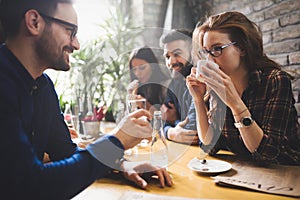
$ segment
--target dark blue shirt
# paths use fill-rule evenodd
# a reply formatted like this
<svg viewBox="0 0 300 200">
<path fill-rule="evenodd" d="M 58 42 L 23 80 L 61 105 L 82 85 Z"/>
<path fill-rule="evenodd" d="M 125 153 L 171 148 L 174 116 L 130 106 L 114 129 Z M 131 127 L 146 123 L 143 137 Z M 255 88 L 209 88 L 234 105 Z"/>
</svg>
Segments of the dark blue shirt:
<svg viewBox="0 0 300 200">
<path fill-rule="evenodd" d="M 87 150 L 78 149 L 76 145 L 71 140 L 69 132 L 60 109 L 58 99 L 52 82 L 49 77 L 45 74 L 34 80 L 25 68 L 4 44 L 0 48 L 0 125 L 1 129 L 0 150 L 1 163 L 0 172 L 0 192 L 2 196 L 11 197 L 8 199 L 68 199 L 77 194 L 92 183 L 97 179 L 106 175 L 111 171 L 115 161 L 121 158 L 123 154 L 123 146 L 115 137 L 111 136 L 103 137 L 94 144 L 87 147 Z M 48 153 L 53 162 L 45 164 L 42 161 L 44 153 Z M 99 157 L 102 152 L 106 152 L 103 157 L 103 162 L 99 162 Z M 98 157 L 92 152 L 96 149 Z"/>
</svg>

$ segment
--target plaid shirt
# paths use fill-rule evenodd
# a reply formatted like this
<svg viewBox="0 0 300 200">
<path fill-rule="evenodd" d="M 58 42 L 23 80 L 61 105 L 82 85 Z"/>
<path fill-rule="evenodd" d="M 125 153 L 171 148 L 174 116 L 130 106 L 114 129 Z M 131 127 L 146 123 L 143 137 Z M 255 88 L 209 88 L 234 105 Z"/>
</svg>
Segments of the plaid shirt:
<svg viewBox="0 0 300 200">
<path fill-rule="evenodd" d="M 297 114 L 296 110 L 294 106 L 295 101 L 293 97 L 290 78 L 286 72 L 276 69 L 270 69 L 266 68 L 257 70 L 250 73 L 249 85 L 242 95 L 242 99 L 248 108 L 253 118 L 262 129 L 264 133 L 263 138 L 258 148 L 254 153 L 250 153 L 245 146 L 238 129 L 234 127 L 234 119 L 231 110 L 223 103 L 219 99 L 215 111 L 210 110 L 212 114 L 211 123 L 215 133 L 215 138 L 211 145 L 200 145 L 204 150 L 212 155 L 221 149 L 228 150 L 245 159 L 252 159 L 269 163 L 296 165 L 300 165 L 300 135 Z M 214 98 L 210 98 L 210 103 L 212 102 Z"/>
</svg>

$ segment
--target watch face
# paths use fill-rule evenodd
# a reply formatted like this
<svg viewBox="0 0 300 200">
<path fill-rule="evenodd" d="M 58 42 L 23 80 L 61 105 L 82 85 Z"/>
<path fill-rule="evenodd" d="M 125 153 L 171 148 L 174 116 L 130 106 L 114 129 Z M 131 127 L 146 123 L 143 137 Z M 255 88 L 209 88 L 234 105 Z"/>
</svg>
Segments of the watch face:
<svg viewBox="0 0 300 200">
<path fill-rule="evenodd" d="M 244 118 L 242 122 L 244 126 L 250 126 L 252 122 L 253 121 L 249 118 Z"/>
</svg>

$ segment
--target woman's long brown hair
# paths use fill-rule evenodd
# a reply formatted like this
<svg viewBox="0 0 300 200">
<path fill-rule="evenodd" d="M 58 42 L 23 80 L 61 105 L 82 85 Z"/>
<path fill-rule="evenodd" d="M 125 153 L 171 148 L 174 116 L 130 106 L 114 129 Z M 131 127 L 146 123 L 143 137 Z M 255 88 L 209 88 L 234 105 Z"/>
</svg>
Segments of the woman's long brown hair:
<svg viewBox="0 0 300 200">
<path fill-rule="evenodd" d="M 202 25 L 199 21 L 193 33 L 193 55 L 196 55 L 196 53 L 199 49 L 203 49 L 203 37 L 206 32 L 211 31 L 217 31 L 223 33 L 227 33 L 231 41 L 235 41 L 238 47 L 245 52 L 245 56 L 242 58 L 250 72 L 255 69 L 270 67 L 271 68 L 276 68 L 280 69 L 280 65 L 274 61 L 269 58 L 264 52 L 263 48 L 262 33 L 258 25 L 250 20 L 242 13 L 233 11 L 234 12 L 225 12 L 215 15 L 208 17 L 206 21 Z"/>
</svg>

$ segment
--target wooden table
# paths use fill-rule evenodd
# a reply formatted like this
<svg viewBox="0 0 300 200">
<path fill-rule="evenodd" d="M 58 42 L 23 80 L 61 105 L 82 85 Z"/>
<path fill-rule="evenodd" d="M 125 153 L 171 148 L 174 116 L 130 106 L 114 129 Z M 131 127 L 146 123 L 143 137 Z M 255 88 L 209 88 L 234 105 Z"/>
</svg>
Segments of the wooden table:
<svg viewBox="0 0 300 200">
<path fill-rule="evenodd" d="M 251 199 L 255 200 L 262 199 L 267 200 L 292 199 L 294 198 L 289 197 L 269 194 L 246 190 L 229 188 L 218 186 L 214 183 L 212 178 L 208 175 L 202 175 L 189 169 L 187 165 L 190 160 L 200 154 L 200 150 L 198 146 L 191 146 L 172 143 L 175 147 L 172 149 L 171 155 L 169 155 L 169 163 L 168 170 L 173 179 L 174 185 L 171 187 L 160 188 L 158 183 L 152 180 L 146 190 L 140 189 L 123 178 L 121 175 L 108 178 L 104 178 L 95 182 L 81 193 L 73 199 L 107 199 L 111 200 L 118 199 L 126 192 L 129 191 L 161 195 L 174 196 L 190 198 L 215 199 Z M 207 157 L 207 159 L 218 159 L 225 160 L 229 162 L 234 162 L 234 156 L 229 154 L 226 152 L 222 152 L 217 158 L 213 157 Z M 139 150 L 139 154 L 143 151 L 147 151 L 147 149 Z M 176 150 L 173 149 L 179 149 L 181 153 Z M 136 156 L 131 156 L 133 160 Z"/>
</svg>

